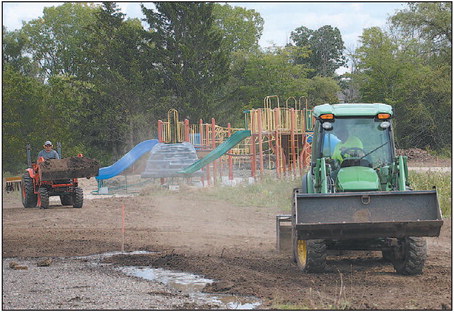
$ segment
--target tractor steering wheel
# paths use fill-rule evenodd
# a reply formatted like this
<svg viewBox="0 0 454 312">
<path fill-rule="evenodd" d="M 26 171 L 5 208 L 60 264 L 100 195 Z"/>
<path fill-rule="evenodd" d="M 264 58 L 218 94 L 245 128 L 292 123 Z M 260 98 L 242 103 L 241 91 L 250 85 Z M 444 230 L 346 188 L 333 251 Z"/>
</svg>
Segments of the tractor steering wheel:
<svg viewBox="0 0 454 312">
<path fill-rule="evenodd" d="M 343 148 L 340 150 L 340 154 L 343 159 L 347 158 L 356 157 L 363 157 L 367 154 L 366 153 L 362 148 L 350 147 L 352 148 Z"/>
</svg>

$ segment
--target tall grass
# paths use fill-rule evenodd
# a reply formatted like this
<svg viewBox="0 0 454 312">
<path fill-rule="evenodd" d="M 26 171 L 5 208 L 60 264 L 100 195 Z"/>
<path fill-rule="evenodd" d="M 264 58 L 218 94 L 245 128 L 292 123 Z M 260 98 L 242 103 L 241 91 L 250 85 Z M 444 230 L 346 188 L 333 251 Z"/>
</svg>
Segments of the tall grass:
<svg viewBox="0 0 454 312">
<path fill-rule="evenodd" d="M 284 212 L 291 212 L 292 192 L 293 188 L 301 186 L 301 178 L 293 179 L 283 179 L 279 180 L 270 176 L 266 176 L 254 184 L 248 185 L 240 185 L 236 187 L 231 187 L 219 186 L 208 188 L 203 192 L 198 192 L 197 197 L 201 196 L 206 198 L 224 200 L 239 206 L 268 207 L 275 207 Z M 451 206 L 452 197 L 451 186 L 451 174 L 447 173 L 431 171 L 423 172 L 410 171 L 410 182 L 414 190 L 430 190 L 436 185 L 441 210 L 444 217 L 451 216 L 452 211 Z"/>
<path fill-rule="evenodd" d="M 196 195 L 211 199 L 224 200 L 236 205 L 241 206 L 263 207 L 278 208 L 282 211 L 291 212 L 292 189 L 301 185 L 301 178 L 291 179 L 283 179 L 279 180 L 270 176 L 266 176 L 252 184 L 247 184 L 231 187 L 219 186 L 208 188 L 203 192 L 200 192 Z"/>
<path fill-rule="evenodd" d="M 412 186 L 414 190 L 431 190 L 435 186 L 437 190 L 440 208 L 444 217 L 451 216 L 452 212 L 452 206 L 451 208 L 452 198 L 451 177 L 451 173 L 431 171 L 423 172 L 410 171 L 409 173 L 411 186 Z"/>
</svg>

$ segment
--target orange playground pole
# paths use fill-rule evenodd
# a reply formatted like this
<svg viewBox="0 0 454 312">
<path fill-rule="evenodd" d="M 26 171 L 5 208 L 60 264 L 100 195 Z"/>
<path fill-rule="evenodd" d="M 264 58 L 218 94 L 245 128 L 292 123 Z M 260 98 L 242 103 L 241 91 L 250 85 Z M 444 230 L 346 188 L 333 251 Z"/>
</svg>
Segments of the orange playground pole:
<svg viewBox="0 0 454 312">
<path fill-rule="evenodd" d="M 264 167 L 263 150 L 263 146 L 262 127 L 262 116 L 260 108 L 258 111 L 258 118 L 257 122 L 258 130 L 259 155 L 259 159 L 260 173 L 261 177 L 263 177 L 264 171 Z"/>
<path fill-rule="evenodd" d="M 296 156 L 295 137 L 295 112 L 293 108 L 291 110 L 290 108 L 291 118 L 291 126 L 290 131 L 291 147 L 292 159 L 291 163 L 290 163 L 293 175 L 296 175 L 296 164 L 297 160 Z"/>
<path fill-rule="evenodd" d="M 280 150 L 281 150 L 280 146 L 279 133 L 279 108 L 275 108 L 274 110 L 275 120 L 275 144 L 276 168 L 277 177 L 280 178 L 281 176 L 280 167 L 281 163 L 281 159 L 280 158 L 281 154 Z"/>
<path fill-rule="evenodd" d="M 215 118 L 212 118 L 211 126 L 212 138 L 212 148 L 213 150 L 216 148 L 216 144 L 215 137 L 216 139 L 215 126 Z M 214 184 L 216 184 L 217 165 L 217 160 L 216 160 L 214 161 L 213 162 L 213 174 Z"/>
<path fill-rule="evenodd" d="M 189 133 L 189 121 L 190 120 L 186 119 L 184 121 L 184 141 L 186 142 L 190 142 Z"/>
<path fill-rule="evenodd" d="M 256 110 L 251 110 L 251 132 L 252 130 L 251 139 L 251 177 L 255 178 L 256 174 L 256 149 L 255 142 L 256 136 L 253 132 L 255 131 L 255 126 Z"/>
<path fill-rule="evenodd" d="M 210 164 L 208 164 L 204 167 L 206 168 L 207 181 L 207 185 L 210 185 L 211 180 L 210 177 Z M 206 147 L 209 148 L 209 128 L 207 125 L 205 128 L 206 132 L 205 130 L 206 136 L 205 134 L 206 143 Z"/>
<path fill-rule="evenodd" d="M 158 140 L 161 144 L 163 141 L 162 133 L 163 127 L 163 122 L 160 120 L 158 120 Z"/>
<path fill-rule="evenodd" d="M 201 118 L 199 121 L 199 131 L 200 145 L 201 149 L 203 146 L 203 121 Z"/>
</svg>

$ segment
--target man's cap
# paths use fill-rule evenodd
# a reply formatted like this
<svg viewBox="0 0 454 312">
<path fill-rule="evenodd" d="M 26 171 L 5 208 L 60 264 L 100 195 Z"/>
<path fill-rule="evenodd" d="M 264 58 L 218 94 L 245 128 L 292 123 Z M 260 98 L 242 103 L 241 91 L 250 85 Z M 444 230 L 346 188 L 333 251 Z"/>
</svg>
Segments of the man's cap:
<svg viewBox="0 0 454 312">
<path fill-rule="evenodd" d="M 51 141 L 46 141 L 44 144 L 45 146 L 48 145 L 52 145 Z"/>
</svg>

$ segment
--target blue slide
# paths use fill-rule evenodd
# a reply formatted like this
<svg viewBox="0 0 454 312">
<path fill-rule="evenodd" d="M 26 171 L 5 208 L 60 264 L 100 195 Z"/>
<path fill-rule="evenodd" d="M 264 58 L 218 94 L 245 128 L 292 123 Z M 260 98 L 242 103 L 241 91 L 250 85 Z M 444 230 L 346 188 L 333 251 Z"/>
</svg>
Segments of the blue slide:
<svg viewBox="0 0 454 312">
<path fill-rule="evenodd" d="M 110 166 L 101 168 L 99 170 L 99 175 L 95 177 L 98 180 L 102 180 L 111 178 L 119 174 L 132 165 L 136 161 L 146 153 L 152 150 L 152 149 L 158 142 L 158 140 L 155 139 L 151 140 L 147 140 L 142 142 L 138 144 L 121 158 L 116 162 Z"/>
</svg>

